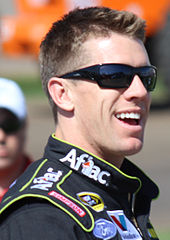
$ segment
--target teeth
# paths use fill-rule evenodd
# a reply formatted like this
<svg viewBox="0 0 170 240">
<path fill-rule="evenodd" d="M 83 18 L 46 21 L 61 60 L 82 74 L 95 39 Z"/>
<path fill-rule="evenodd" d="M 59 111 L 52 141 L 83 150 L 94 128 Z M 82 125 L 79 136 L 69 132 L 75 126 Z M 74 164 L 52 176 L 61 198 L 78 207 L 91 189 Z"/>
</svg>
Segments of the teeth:
<svg viewBox="0 0 170 240">
<path fill-rule="evenodd" d="M 116 117 L 119 119 L 126 119 L 124 118 L 129 119 L 140 119 L 140 114 L 138 113 L 119 113 L 121 114 L 116 114 Z"/>
</svg>

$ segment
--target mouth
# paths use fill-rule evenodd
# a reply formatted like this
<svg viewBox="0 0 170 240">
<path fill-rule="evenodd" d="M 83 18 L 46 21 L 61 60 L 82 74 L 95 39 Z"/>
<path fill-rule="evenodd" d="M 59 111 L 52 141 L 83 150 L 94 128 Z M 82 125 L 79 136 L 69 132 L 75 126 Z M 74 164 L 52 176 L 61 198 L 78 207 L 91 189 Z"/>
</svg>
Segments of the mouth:
<svg viewBox="0 0 170 240">
<path fill-rule="evenodd" d="M 0 148 L 0 158 L 4 158 L 8 157 L 8 153 L 7 150 L 3 149 Z"/>
<path fill-rule="evenodd" d="M 123 113 L 118 113 L 115 115 L 118 120 L 124 123 L 129 125 L 136 126 L 140 124 L 141 115 L 140 113 L 132 112 L 128 113 L 130 112 L 121 112 Z"/>
</svg>

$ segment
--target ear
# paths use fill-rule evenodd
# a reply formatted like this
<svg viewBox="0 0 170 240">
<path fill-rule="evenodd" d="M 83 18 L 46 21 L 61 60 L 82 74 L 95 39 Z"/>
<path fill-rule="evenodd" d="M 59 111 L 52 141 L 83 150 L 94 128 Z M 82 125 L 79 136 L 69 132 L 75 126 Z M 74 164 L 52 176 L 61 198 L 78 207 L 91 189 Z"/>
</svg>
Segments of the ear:
<svg viewBox="0 0 170 240">
<path fill-rule="evenodd" d="M 48 83 L 48 89 L 51 97 L 57 106 L 63 110 L 68 111 L 73 111 L 74 107 L 74 106 L 71 100 L 71 90 L 68 83 L 65 82 L 67 81 L 61 78 L 54 77 L 50 79 Z"/>
</svg>

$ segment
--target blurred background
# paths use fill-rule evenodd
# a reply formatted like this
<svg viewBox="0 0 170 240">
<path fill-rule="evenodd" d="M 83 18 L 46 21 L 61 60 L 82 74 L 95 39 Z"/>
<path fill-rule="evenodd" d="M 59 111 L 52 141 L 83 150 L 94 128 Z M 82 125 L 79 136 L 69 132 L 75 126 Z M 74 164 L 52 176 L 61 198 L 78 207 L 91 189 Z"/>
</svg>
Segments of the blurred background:
<svg viewBox="0 0 170 240">
<path fill-rule="evenodd" d="M 143 168 L 158 184 L 160 188 L 160 198 L 153 204 L 152 211 L 152 221 L 159 234 L 160 240 L 170 239 L 170 191 L 169 187 L 170 179 L 170 81 L 170 0 L 163 0 L 159 1 L 149 0 L 59 0 L 4 0 L 0 2 L 0 76 L 10 78 L 18 82 L 26 95 L 29 115 L 29 123 L 27 149 L 35 160 L 42 156 L 44 147 L 50 133 L 54 132 L 54 124 L 52 118 L 52 114 L 47 99 L 42 91 L 39 73 L 38 59 L 39 45 L 41 41 L 53 22 L 59 19 L 65 13 L 78 6 L 80 7 L 102 5 L 116 9 L 132 11 L 147 21 L 147 32 L 146 45 L 152 64 L 158 67 L 158 81 L 156 89 L 152 95 L 152 101 L 151 112 L 146 131 L 145 138 L 145 144 L 142 152 L 130 158 L 137 164 Z"/>
</svg>

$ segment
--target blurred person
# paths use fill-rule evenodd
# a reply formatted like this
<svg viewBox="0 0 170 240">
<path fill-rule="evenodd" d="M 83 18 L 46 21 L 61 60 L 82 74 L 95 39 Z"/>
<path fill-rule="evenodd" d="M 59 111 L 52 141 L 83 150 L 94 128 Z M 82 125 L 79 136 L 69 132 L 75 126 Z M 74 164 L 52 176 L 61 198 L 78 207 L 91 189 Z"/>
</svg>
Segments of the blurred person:
<svg viewBox="0 0 170 240">
<path fill-rule="evenodd" d="M 147 240 L 154 240 L 158 238 L 150 222 L 150 209 L 151 201 L 158 196 L 158 188 L 155 183 L 130 161 L 126 158 L 140 151 L 143 145 L 144 129 L 148 117 L 151 99 L 150 92 L 154 90 L 157 76 L 156 68 L 151 64 L 144 46 L 145 32 L 145 22 L 132 13 L 101 7 L 76 9 L 66 15 L 60 20 L 54 23 L 42 42 L 40 49 L 40 64 L 42 83 L 51 104 L 56 125 L 55 133 L 50 136 L 42 158 L 31 165 L 6 194 L 0 209 L 0 235 L 2 240 L 59 239 L 82 239 Z"/>
<path fill-rule="evenodd" d="M 26 137 L 27 119 L 27 113 L 25 99 L 23 94 L 18 84 L 11 80 L 3 78 L 0 78 L 0 202 L 2 199 L 3 195 L 7 192 L 8 188 L 16 178 L 18 178 L 21 174 L 31 162 L 31 159 L 25 154 L 24 149 Z"/>
</svg>

